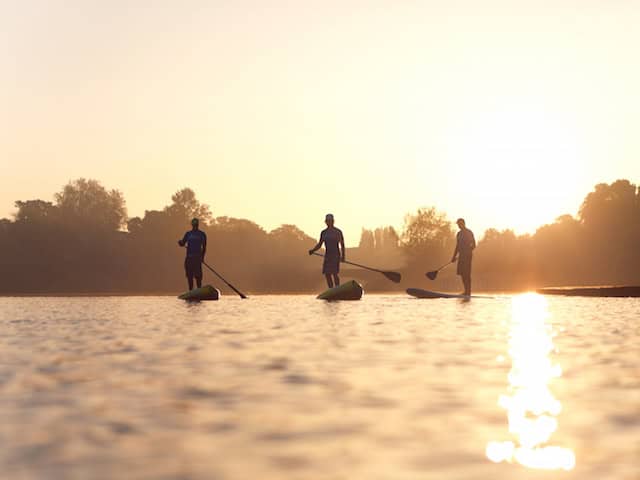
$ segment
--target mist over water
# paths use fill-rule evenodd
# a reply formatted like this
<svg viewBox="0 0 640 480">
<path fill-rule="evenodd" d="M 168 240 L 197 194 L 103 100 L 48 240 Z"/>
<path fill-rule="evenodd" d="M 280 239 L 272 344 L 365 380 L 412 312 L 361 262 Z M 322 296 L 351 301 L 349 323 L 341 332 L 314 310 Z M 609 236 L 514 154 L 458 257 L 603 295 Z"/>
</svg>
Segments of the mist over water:
<svg viewBox="0 0 640 480">
<path fill-rule="evenodd" d="M 80 178 L 67 184 L 55 197 L 55 203 L 39 200 L 17 201 L 14 220 L 0 219 L 0 262 L 4 275 L 0 276 L 0 295 L 29 294 L 173 294 L 184 290 L 184 249 L 177 244 L 196 216 L 208 238 L 206 260 L 250 294 L 312 293 L 324 286 L 320 261 L 307 255 L 319 236 L 310 236 L 295 225 L 285 224 L 268 232 L 248 218 L 214 217 L 209 205 L 199 202 L 193 189 L 185 188 L 171 196 L 171 204 L 160 210 L 146 210 L 144 217 L 128 218 L 123 194 L 117 190 L 108 190 L 97 181 Z M 640 188 L 627 180 L 619 180 L 609 184 L 599 184 L 585 197 L 578 216 L 563 215 L 553 223 L 540 226 L 533 235 L 517 235 L 511 230 L 487 229 L 481 237 L 478 231 L 473 263 L 473 286 L 474 290 L 521 292 L 547 286 L 588 285 L 640 285 Z M 424 273 L 450 260 L 456 244 L 455 228 L 445 214 L 433 207 L 425 207 L 407 215 L 401 232 L 390 226 L 361 231 L 358 246 L 347 249 L 347 260 L 381 269 L 399 271 L 406 283 L 394 285 L 380 274 L 345 267 L 343 273 L 360 281 L 368 292 L 386 293 L 403 291 L 424 281 Z M 460 286 L 454 267 L 443 270 L 431 287 L 436 290 L 456 291 Z M 357 240 L 352 232 L 344 234 L 347 246 Z M 474 219 L 467 218 L 467 226 L 475 230 Z M 337 227 L 348 229 L 338 216 Z M 325 226 L 319 218 L 318 231 Z"/>
<path fill-rule="evenodd" d="M 637 361 L 640 333 L 637 322 L 638 299 L 591 299 L 542 297 L 533 294 L 460 302 L 453 300 L 416 300 L 401 296 L 368 295 L 360 302 L 325 303 L 308 296 L 257 296 L 245 301 L 225 296 L 220 302 L 188 304 L 166 297 L 70 298 L 0 298 L 0 468 L 5 478 L 282 479 L 507 479 L 552 478 L 629 480 L 639 478 L 640 374 Z"/>
</svg>

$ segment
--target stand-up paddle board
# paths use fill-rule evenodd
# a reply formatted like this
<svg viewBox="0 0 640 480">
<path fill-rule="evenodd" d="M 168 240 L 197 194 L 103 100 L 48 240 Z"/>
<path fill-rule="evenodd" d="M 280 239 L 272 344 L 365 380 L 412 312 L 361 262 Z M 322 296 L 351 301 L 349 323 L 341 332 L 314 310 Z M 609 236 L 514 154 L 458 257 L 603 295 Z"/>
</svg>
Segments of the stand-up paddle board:
<svg viewBox="0 0 640 480">
<path fill-rule="evenodd" d="M 424 299 L 449 299 L 447 298 L 466 299 L 479 298 L 490 299 L 495 297 L 481 296 L 471 296 L 459 294 L 451 294 L 439 292 L 430 291 L 421 289 L 414 288 L 410 288 L 406 290 L 407 294 L 417 298 Z"/>
<path fill-rule="evenodd" d="M 192 290 L 184 293 L 177 298 L 189 301 L 218 300 L 220 296 L 220 291 L 210 285 L 205 285 L 204 287 L 198 288 Z"/>
<path fill-rule="evenodd" d="M 362 286 L 355 281 L 351 280 L 336 287 L 327 290 L 316 297 L 323 300 L 360 300 L 364 292 Z"/>
</svg>

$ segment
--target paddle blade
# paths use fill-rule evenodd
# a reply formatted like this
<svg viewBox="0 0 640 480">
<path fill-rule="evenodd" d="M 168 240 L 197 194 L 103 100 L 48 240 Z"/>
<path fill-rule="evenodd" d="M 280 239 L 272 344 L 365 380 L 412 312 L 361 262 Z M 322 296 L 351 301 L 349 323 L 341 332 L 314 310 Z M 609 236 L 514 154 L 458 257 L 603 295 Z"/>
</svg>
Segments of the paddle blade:
<svg viewBox="0 0 640 480">
<path fill-rule="evenodd" d="M 437 276 L 438 272 L 439 271 L 431 271 L 427 273 L 426 272 L 426 276 L 431 280 L 435 280 Z"/>
<path fill-rule="evenodd" d="M 382 272 L 385 277 L 395 283 L 400 283 L 401 281 L 401 274 L 396 272 Z"/>
</svg>

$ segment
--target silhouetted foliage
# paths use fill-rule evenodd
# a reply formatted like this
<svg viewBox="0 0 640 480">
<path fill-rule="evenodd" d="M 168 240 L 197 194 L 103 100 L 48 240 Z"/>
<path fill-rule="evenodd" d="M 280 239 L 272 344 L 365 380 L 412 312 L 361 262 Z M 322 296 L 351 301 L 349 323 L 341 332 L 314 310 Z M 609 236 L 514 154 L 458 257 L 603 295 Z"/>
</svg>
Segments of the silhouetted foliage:
<svg viewBox="0 0 640 480">
<path fill-rule="evenodd" d="M 588 194 L 580 208 L 579 219 L 582 227 L 580 231 L 582 242 L 581 249 L 588 267 L 585 274 L 590 280 L 610 283 L 628 282 L 637 277 L 640 240 L 640 189 L 626 180 L 619 180 L 609 185 L 600 183 Z"/>
<path fill-rule="evenodd" d="M 371 253 L 375 248 L 375 237 L 373 231 L 363 228 L 361 233 L 361 237 L 359 243 L 359 248 L 361 251 Z"/>
<path fill-rule="evenodd" d="M 455 239 L 452 223 L 449 221 L 444 213 L 437 212 L 435 208 L 421 208 L 414 214 L 408 214 L 405 218 L 404 230 L 402 237 L 402 243 L 405 250 L 411 261 L 421 260 L 425 261 L 440 262 L 448 256 L 450 256 L 454 245 Z"/>
<path fill-rule="evenodd" d="M 535 254 L 532 237 L 528 235 L 517 236 L 512 230 L 499 231 L 495 229 L 488 229 L 480 241 L 474 254 L 474 273 L 475 283 L 480 287 L 504 290 L 510 290 L 515 283 L 521 288 L 531 287 Z"/>
<path fill-rule="evenodd" d="M 185 289 L 183 265 L 184 251 L 176 245 L 189 226 L 190 218 L 197 217 L 208 236 L 209 246 L 206 261 L 244 290 L 251 292 L 307 292 L 324 289 L 324 280 L 320 272 L 321 260 L 305 253 L 317 240 L 293 225 L 285 224 L 269 232 L 250 220 L 228 217 L 214 217 L 209 206 L 198 201 L 195 192 L 186 188 L 175 193 L 166 208 L 146 211 L 143 217 L 127 218 L 124 198 L 119 191 L 106 189 L 96 180 L 78 179 L 67 184 L 55 197 L 55 202 L 36 200 L 17 201 L 14 219 L 0 219 L 0 293 L 179 292 Z M 609 184 L 598 184 L 585 198 L 577 218 L 567 215 L 559 216 L 554 223 L 542 226 L 532 235 L 517 235 L 511 230 L 488 229 L 478 244 L 474 257 L 474 283 L 476 289 L 515 290 L 549 285 L 640 284 L 640 190 L 626 179 Z M 446 263 L 452 254 L 455 238 L 453 224 L 433 207 L 420 209 L 406 216 L 401 235 L 391 227 L 363 230 L 358 248 L 347 249 L 348 259 L 375 267 L 402 271 L 404 282 L 396 287 L 378 274 L 344 266 L 343 277 L 360 279 L 368 291 L 400 289 L 412 286 L 451 290 L 460 288 L 454 268 L 444 269 L 434 283 L 425 279 L 424 273 Z M 206 277 L 207 281 L 223 288 L 215 277 Z"/>
<path fill-rule="evenodd" d="M 107 191 L 98 181 L 81 178 L 67 184 L 60 193 L 55 194 L 56 206 L 60 213 L 60 218 L 64 221 L 84 227 L 96 227 L 105 231 L 118 230 L 126 224 L 127 214 L 124 198 L 118 190 Z"/>
<path fill-rule="evenodd" d="M 28 201 L 16 201 L 15 205 L 18 210 L 15 216 L 16 222 L 20 222 L 36 224 L 42 224 L 54 222 L 58 217 L 59 208 L 55 206 L 50 202 L 39 200 L 30 200 Z"/>
<path fill-rule="evenodd" d="M 187 187 L 175 193 L 171 198 L 173 203 L 169 206 L 164 210 L 171 218 L 186 225 L 192 218 L 198 218 L 202 227 L 208 226 L 212 219 L 212 215 L 209 206 L 205 204 L 201 204 L 196 198 L 195 192 Z"/>
</svg>

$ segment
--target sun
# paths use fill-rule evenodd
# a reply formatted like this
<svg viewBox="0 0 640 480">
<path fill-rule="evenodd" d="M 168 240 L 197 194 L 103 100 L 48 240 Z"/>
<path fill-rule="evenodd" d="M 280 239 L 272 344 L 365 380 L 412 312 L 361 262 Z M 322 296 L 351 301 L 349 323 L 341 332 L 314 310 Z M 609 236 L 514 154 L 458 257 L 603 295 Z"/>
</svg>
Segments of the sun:
<svg viewBox="0 0 640 480">
<path fill-rule="evenodd" d="M 451 136 L 448 146 L 449 161 L 456 166 L 456 192 L 474 203 L 475 207 L 484 209 L 488 216 L 487 221 L 496 226 L 505 225 L 519 232 L 532 232 L 542 224 L 550 222 L 562 213 L 574 213 L 562 211 L 580 197 L 583 171 L 580 165 L 581 152 L 577 124 L 566 115 L 550 112 L 534 106 L 520 106 L 487 111 L 478 111 L 465 115 Z"/>
</svg>

